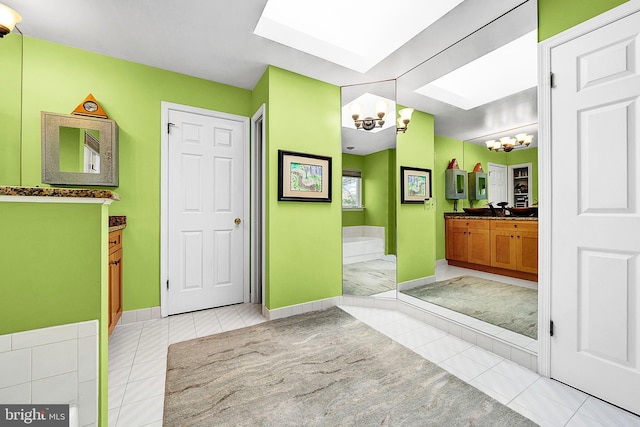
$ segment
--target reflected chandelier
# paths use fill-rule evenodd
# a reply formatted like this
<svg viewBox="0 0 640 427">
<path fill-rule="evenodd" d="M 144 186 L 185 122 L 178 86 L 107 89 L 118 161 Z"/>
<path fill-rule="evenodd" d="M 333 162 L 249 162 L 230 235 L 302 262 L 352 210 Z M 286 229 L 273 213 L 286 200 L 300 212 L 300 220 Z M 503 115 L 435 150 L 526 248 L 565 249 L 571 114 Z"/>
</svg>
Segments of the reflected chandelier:
<svg viewBox="0 0 640 427">
<path fill-rule="evenodd" d="M 489 140 L 485 142 L 487 148 L 491 151 L 500 151 L 509 152 L 516 148 L 516 144 L 517 142 L 519 147 L 525 148 L 529 146 L 533 140 L 533 135 L 524 133 L 516 134 L 514 138 L 507 136 L 508 137 L 503 137 L 498 140 Z"/>
<path fill-rule="evenodd" d="M 387 114 L 387 102 L 383 101 L 377 101 L 375 110 L 377 118 L 369 117 L 360 119 L 363 107 L 358 103 L 352 103 L 349 107 L 356 129 L 361 129 L 369 131 L 377 127 L 382 128 L 385 122 L 385 118 Z M 414 108 L 404 108 L 397 113 L 401 116 L 397 120 L 396 133 L 405 132 L 411 119 Z"/>
</svg>

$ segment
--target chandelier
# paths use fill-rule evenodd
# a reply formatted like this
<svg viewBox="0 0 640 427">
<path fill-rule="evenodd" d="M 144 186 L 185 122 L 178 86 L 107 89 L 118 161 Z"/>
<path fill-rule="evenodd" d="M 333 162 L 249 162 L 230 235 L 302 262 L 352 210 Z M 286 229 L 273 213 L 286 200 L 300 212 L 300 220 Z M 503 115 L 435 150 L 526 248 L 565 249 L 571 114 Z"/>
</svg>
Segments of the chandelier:
<svg viewBox="0 0 640 427">
<path fill-rule="evenodd" d="M 17 23 L 21 22 L 21 16 L 16 12 L 10 8 L 5 5 L 0 3 L 0 38 L 1 38 L 10 33 L 15 27 Z"/>
<path fill-rule="evenodd" d="M 384 101 L 378 101 L 375 105 L 375 113 L 376 117 L 370 117 L 361 118 L 363 106 L 358 103 L 353 103 L 348 106 L 356 129 L 361 129 L 366 131 L 370 131 L 376 128 L 382 128 L 385 123 L 385 119 L 387 115 L 388 104 Z M 397 120 L 396 133 L 405 132 L 411 119 L 414 108 L 404 108 L 397 113 L 401 116 Z"/>
<path fill-rule="evenodd" d="M 485 142 L 487 148 L 491 151 L 495 151 L 497 152 L 501 150 L 505 152 L 509 152 L 516 148 L 516 143 L 520 147 L 525 148 L 529 146 L 533 140 L 533 135 L 524 133 L 520 133 L 512 137 L 507 136 L 503 137 L 498 140 L 489 140 Z"/>
</svg>

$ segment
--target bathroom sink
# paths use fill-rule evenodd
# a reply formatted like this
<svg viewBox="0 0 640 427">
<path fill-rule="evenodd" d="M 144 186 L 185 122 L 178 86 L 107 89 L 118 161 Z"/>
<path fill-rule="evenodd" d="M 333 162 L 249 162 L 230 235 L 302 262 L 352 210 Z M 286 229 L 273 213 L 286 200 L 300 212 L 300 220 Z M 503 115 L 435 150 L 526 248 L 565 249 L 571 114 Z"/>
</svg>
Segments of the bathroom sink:
<svg viewBox="0 0 640 427">
<path fill-rule="evenodd" d="M 490 216 L 492 211 L 488 208 L 463 208 L 464 212 L 468 215 L 475 216 Z"/>
<path fill-rule="evenodd" d="M 521 207 L 519 208 L 507 208 L 511 215 L 515 216 L 526 217 L 537 217 L 538 215 L 538 208 L 536 207 Z"/>
</svg>

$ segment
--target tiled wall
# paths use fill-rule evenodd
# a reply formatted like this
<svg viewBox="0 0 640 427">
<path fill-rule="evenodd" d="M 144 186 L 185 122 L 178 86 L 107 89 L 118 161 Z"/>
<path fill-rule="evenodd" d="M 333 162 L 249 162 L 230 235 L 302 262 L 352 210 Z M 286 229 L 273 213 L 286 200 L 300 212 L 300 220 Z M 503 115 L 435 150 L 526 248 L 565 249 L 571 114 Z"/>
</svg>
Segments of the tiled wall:
<svg viewBox="0 0 640 427">
<path fill-rule="evenodd" d="M 0 335 L 0 404 L 69 404 L 78 406 L 80 426 L 97 426 L 98 385 L 98 321 L 89 321 L 4 335 Z"/>
</svg>

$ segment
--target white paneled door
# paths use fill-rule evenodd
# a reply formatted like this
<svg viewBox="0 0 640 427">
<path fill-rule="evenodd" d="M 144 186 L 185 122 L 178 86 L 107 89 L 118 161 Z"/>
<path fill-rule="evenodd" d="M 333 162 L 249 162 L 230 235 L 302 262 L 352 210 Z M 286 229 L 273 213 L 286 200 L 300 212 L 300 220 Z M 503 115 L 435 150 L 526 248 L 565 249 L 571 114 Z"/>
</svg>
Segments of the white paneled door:
<svg viewBox="0 0 640 427">
<path fill-rule="evenodd" d="M 507 202 L 507 168 L 505 165 L 490 163 L 488 165 L 488 178 L 489 192 L 488 194 L 489 200 L 487 201 L 495 206 L 500 202 Z"/>
<path fill-rule="evenodd" d="M 173 110 L 169 110 L 168 177 L 168 315 L 243 302 L 244 206 L 244 125 L 242 121 Z"/>
<path fill-rule="evenodd" d="M 551 315 L 554 325 L 551 341 L 551 376 L 635 413 L 640 413 L 640 276 L 640 152 L 639 148 L 640 44 L 640 13 L 636 13 L 551 49 L 551 66 L 555 86 L 551 91 L 551 168 L 553 184 L 551 211 Z"/>
</svg>

